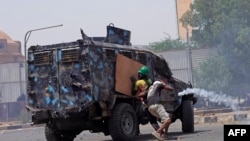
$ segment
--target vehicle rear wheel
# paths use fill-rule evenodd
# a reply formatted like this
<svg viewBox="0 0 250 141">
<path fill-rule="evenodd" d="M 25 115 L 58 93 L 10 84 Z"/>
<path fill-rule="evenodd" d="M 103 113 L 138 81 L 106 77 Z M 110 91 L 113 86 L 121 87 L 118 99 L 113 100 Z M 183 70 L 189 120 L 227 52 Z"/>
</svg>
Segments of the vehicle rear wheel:
<svg viewBox="0 0 250 141">
<path fill-rule="evenodd" d="M 113 140 L 116 141 L 131 141 L 133 137 L 137 135 L 139 128 L 138 130 L 138 125 L 136 116 L 135 111 L 130 104 L 122 103 L 117 105 L 113 111 L 112 115 L 109 120 L 109 128 L 110 134 Z"/>
<path fill-rule="evenodd" d="M 78 133 L 72 133 L 68 134 L 64 133 L 65 134 L 60 133 L 58 130 L 47 124 L 45 126 L 45 136 L 47 141 L 73 141 L 75 137 L 77 134 Z"/>
<path fill-rule="evenodd" d="M 194 132 L 194 116 L 193 105 L 193 101 L 191 100 L 184 100 L 182 104 L 182 131 L 185 133 L 190 133 Z"/>
</svg>

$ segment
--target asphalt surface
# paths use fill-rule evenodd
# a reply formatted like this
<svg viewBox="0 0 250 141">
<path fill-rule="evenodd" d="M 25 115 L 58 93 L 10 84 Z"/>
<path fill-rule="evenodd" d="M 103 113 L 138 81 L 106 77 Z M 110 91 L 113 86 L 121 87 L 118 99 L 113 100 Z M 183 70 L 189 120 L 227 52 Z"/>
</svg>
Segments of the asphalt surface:
<svg viewBox="0 0 250 141">
<path fill-rule="evenodd" d="M 239 121 L 247 119 L 250 119 L 250 110 L 248 110 L 247 111 L 225 112 L 227 113 L 218 113 L 212 112 L 214 113 L 202 112 L 195 112 L 194 121 L 195 124 L 210 123 L 226 123 L 235 121 Z M 11 122 L 0 122 L 0 130 L 7 130 L 24 128 L 44 126 L 42 125 L 31 125 L 28 123 L 25 124 L 18 121 L 15 121 Z"/>
</svg>

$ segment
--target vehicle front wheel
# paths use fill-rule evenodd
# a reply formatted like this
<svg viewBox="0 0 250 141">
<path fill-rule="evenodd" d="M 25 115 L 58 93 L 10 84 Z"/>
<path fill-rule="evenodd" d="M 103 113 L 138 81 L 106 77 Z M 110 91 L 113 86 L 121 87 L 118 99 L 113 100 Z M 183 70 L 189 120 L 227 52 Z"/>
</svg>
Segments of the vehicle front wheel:
<svg viewBox="0 0 250 141">
<path fill-rule="evenodd" d="M 184 100 L 182 104 L 182 118 L 181 116 L 182 124 L 182 131 L 185 133 L 190 133 L 194 132 L 194 116 L 193 105 L 193 101 L 191 100 Z"/>
</svg>

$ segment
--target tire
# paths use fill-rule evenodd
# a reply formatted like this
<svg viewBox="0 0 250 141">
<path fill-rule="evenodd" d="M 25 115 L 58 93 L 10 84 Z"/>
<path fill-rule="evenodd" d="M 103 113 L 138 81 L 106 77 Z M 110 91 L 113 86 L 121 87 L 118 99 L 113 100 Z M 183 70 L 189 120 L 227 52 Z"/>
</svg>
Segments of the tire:
<svg viewBox="0 0 250 141">
<path fill-rule="evenodd" d="M 121 104 L 116 105 L 115 109 L 114 109 L 112 114 L 110 118 L 109 119 L 109 131 L 111 136 L 114 141 L 132 141 L 134 136 L 135 137 L 138 133 L 138 125 L 136 116 L 135 111 L 130 105 L 125 103 L 121 103 Z"/>
<path fill-rule="evenodd" d="M 47 124 L 45 126 L 45 136 L 47 141 L 73 141 L 75 137 L 75 134 L 65 135 L 67 134 L 62 134 L 57 130 L 54 128 L 53 128 Z"/>
<path fill-rule="evenodd" d="M 191 100 L 184 100 L 182 104 L 182 129 L 183 133 L 190 133 L 194 132 L 194 116 L 193 105 L 193 101 Z"/>
</svg>

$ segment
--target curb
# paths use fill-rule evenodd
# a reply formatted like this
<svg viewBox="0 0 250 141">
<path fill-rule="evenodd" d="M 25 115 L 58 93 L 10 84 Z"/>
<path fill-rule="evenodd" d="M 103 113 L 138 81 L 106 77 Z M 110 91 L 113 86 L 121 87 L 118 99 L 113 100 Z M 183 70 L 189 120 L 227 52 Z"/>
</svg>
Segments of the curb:
<svg viewBox="0 0 250 141">
<path fill-rule="evenodd" d="M 202 115 L 204 116 L 199 115 L 195 115 L 194 118 L 194 122 L 195 124 L 210 123 L 226 123 L 236 121 L 240 121 L 248 119 L 250 119 L 250 111 L 243 111 L 245 112 L 239 111 L 241 112 L 235 112 L 223 113 L 211 115 Z"/>
<path fill-rule="evenodd" d="M 26 128 L 30 127 L 30 125 L 26 125 L 18 124 L 16 125 L 8 125 L 2 126 L 1 125 L 0 130 L 11 130 L 15 129 Z"/>
<path fill-rule="evenodd" d="M 0 126 L 0 130 L 10 130 L 23 128 L 38 127 L 42 127 L 43 125 L 44 124 L 39 125 L 35 125 L 25 124 L 19 124 L 21 123 L 14 125 L 15 124 L 11 125 L 8 125 Z"/>
</svg>

